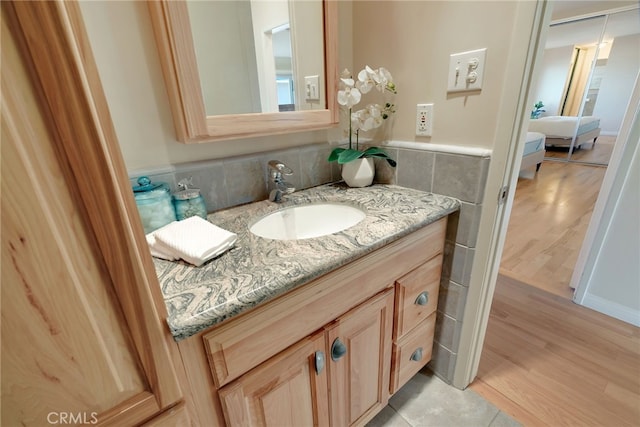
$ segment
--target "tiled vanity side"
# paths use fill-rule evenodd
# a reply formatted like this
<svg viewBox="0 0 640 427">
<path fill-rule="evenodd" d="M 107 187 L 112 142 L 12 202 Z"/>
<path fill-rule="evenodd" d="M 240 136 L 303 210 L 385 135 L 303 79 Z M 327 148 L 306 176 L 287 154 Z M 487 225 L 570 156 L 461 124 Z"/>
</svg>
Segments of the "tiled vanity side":
<svg viewBox="0 0 640 427">
<path fill-rule="evenodd" d="M 446 382 L 451 383 L 455 367 L 466 301 L 475 251 L 482 204 L 490 159 L 489 157 L 399 148 L 388 148 L 390 155 L 398 161 L 398 165 L 394 170 L 381 161 L 377 162 L 377 182 L 388 183 L 454 197 L 461 201 L 461 210 L 450 217 L 446 240 L 438 307 L 433 358 L 429 365 L 432 370 Z"/>
</svg>

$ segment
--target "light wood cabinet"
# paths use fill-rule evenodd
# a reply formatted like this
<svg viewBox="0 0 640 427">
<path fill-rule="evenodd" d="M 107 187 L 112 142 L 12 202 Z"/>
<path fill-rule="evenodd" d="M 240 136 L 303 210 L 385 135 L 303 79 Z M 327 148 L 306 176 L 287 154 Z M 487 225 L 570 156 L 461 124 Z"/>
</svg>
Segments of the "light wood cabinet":
<svg viewBox="0 0 640 427">
<path fill-rule="evenodd" d="M 329 411 L 327 370 L 327 361 L 326 338 L 323 330 L 312 336 L 304 339 L 285 351 L 224 387 L 219 392 L 228 424 L 236 426 L 299 426 L 328 425 Z"/>
<path fill-rule="evenodd" d="M 391 357 L 391 334 L 393 318 L 393 289 L 389 289 L 346 314 L 336 321 L 327 331 L 330 359 L 329 366 L 331 426 L 363 425 L 387 404 L 389 396 L 389 373 Z M 344 345 L 344 353 L 341 352 L 340 345 Z"/>
<path fill-rule="evenodd" d="M 402 277 L 395 282 L 396 297 L 395 302 L 395 318 L 393 334 L 394 338 L 390 393 L 394 393 L 401 387 L 431 359 L 435 326 L 437 305 L 442 266 L 442 255 L 438 254 Z"/>
<path fill-rule="evenodd" d="M 342 426 L 365 423 L 387 404 L 389 393 L 389 378 L 391 333 L 393 313 L 393 290 L 389 289 L 352 310 L 311 336 L 306 338 L 219 390 L 219 394 L 227 422 L 231 426 L 293 426 L 330 425 Z"/>
<path fill-rule="evenodd" d="M 201 424 L 254 425 L 364 425 L 387 404 L 389 396 L 430 360 L 447 218 L 435 222 L 290 292 L 186 340 L 178 343 L 193 396 L 199 401 L 194 410 Z M 315 355 L 324 353 L 325 367 L 319 374 L 315 370 Z M 339 340 L 344 356 L 331 360 L 332 346 Z M 422 349 L 419 357 L 413 355 L 418 348 Z"/>
</svg>

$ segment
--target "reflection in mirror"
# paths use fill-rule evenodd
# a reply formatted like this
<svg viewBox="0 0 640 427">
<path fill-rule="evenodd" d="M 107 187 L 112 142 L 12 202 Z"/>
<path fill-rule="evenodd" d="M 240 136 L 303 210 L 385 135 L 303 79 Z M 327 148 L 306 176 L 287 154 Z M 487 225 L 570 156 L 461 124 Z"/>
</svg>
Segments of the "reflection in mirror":
<svg viewBox="0 0 640 427">
<path fill-rule="evenodd" d="M 540 120 L 532 119 L 528 130 L 546 134 L 546 158 L 592 164 L 607 165 L 624 115 L 632 88 L 640 68 L 640 32 L 638 9 L 587 19 L 554 25 L 549 30 L 543 60 L 542 70 L 534 102 L 543 101 L 546 111 L 540 115 Z"/>
<path fill-rule="evenodd" d="M 185 143 L 194 143 L 323 129 L 335 126 L 338 122 L 336 91 L 338 78 L 337 55 L 337 2 L 321 0 L 225 0 L 209 2 L 158 0 L 147 2 L 163 70 L 178 140 Z"/>
<path fill-rule="evenodd" d="M 316 108 L 325 108 L 324 97 L 301 103 L 296 97 L 296 93 L 304 90 L 304 81 L 300 81 L 296 68 L 300 67 L 307 74 L 322 75 L 324 67 L 323 32 L 323 12 L 321 0 L 298 2 L 287 0 L 273 0 L 261 1 L 239 0 L 199 1 L 189 0 L 187 4 L 196 58 L 201 82 L 206 114 L 212 115 L 277 112 Z M 300 55 L 294 56 L 294 45 L 300 51 Z M 324 92 L 323 87 L 316 87 L 317 93 Z"/>
</svg>

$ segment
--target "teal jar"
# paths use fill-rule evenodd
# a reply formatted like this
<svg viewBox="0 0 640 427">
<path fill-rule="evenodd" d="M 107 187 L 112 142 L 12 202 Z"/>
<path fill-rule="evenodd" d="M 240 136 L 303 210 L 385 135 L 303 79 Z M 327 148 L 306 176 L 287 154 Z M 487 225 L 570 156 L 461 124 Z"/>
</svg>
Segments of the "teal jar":
<svg viewBox="0 0 640 427">
<path fill-rule="evenodd" d="M 175 209 L 177 220 L 182 220 L 196 215 L 206 219 L 207 215 L 206 205 L 204 199 L 197 188 L 187 188 L 191 181 L 184 179 L 179 182 L 177 186 L 183 190 L 173 193 L 173 202 Z"/>
<path fill-rule="evenodd" d="M 138 211 L 141 218 L 145 233 L 149 233 L 159 228 L 176 220 L 175 212 L 168 184 L 161 182 L 152 183 L 148 177 L 144 176 L 137 180 L 138 186 L 133 186 L 133 190 Z"/>
</svg>

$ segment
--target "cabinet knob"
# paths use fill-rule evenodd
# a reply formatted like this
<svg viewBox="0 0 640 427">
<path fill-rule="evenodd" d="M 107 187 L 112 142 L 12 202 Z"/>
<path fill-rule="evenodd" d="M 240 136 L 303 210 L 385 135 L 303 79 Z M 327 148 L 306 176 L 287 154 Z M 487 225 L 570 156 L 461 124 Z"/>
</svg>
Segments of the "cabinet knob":
<svg viewBox="0 0 640 427">
<path fill-rule="evenodd" d="M 324 352 L 320 351 L 316 351 L 315 354 L 315 369 L 317 374 L 320 374 L 324 368 L 325 364 L 325 356 Z"/>
<path fill-rule="evenodd" d="M 420 293 L 416 299 L 415 302 L 415 304 L 423 306 L 427 304 L 428 302 L 428 293 L 429 292 L 425 291 L 421 293 Z"/>
<path fill-rule="evenodd" d="M 344 343 L 338 338 L 336 338 L 333 343 L 331 347 L 331 357 L 333 361 L 336 361 L 342 357 L 347 353 L 347 349 Z"/>
<path fill-rule="evenodd" d="M 423 355 L 423 349 L 422 347 L 418 347 L 413 353 L 410 358 L 410 360 L 415 361 L 419 361 L 422 359 Z"/>
</svg>

